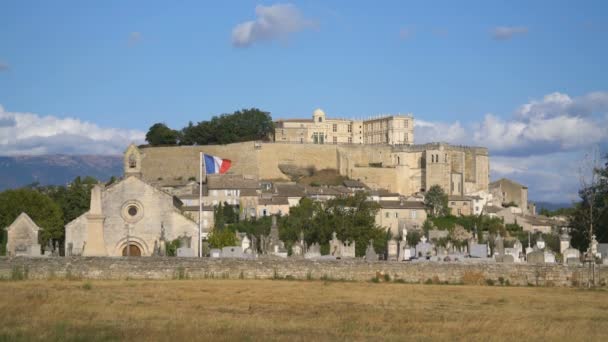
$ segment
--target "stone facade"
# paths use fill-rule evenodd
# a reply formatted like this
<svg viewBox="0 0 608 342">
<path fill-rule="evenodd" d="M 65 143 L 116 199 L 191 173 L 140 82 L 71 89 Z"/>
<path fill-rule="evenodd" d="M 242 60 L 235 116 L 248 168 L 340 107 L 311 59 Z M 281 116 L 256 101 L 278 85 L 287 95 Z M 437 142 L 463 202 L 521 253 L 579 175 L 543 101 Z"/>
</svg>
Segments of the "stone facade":
<svg viewBox="0 0 608 342">
<path fill-rule="evenodd" d="M 41 248 L 38 235 L 41 228 L 25 213 L 21 213 L 10 226 L 6 227 L 7 235 L 6 251 L 8 256 L 41 256 Z"/>
<path fill-rule="evenodd" d="M 393 115 L 381 116 L 364 120 L 357 120 L 328 118 L 322 110 L 318 109 L 313 112 L 312 119 L 291 119 L 279 120 L 275 122 L 275 141 L 280 143 L 323 144 L 386 144 L 390 145 L 409 144 L 414 143 L 414 118 L 410 115 Z"/>
<path fill-rule="evenodd" d="M 199 178 L 199 153 L 203 152 L 232 160 L 232 166 L 228 173 L 254 179 L 288 180 L 289 176 L 282 172 L 280 166 L 287 165 L 300 168 L 335 169 L 342 175 L 363 182 L 373 190 L 383 188 L 406 196 L 427 190 L 434 184 L 440 185 L 450 195 L 461 195 L 482 190 L 488 191 L 489 179 L 489 158 L 487 148 L 454 146 L 444 143 L 420 145 L 354 145 L 287 144 L 246 142 L 226 145 L 129 148 L 125 154 L 125 165 L 129 166 L 130 160 L 141 160 L 141 167 L 136 167 L 126 173 L 141 174 L 142 179 L 149 183 L 155 184 L 172 180 Z"/>
<path fill-rule="evenodd" d="M 494 198 L 498 203 L 496 204 L 503 204 L 514 203 L 517 207 L 521 209 L 523 214 L 528 214 L 528 188 L 525 186 L 511 180 L 504 178 L 500 179 L 500 180 L 493 182 L 489 185 L 490 190 Z"/>
<path fill-rule="evenodd" d="M 387 274 L 392 278 L 414 283 L 421 283 L 431 279 L 455 284 L 464 282 L 468 278 L 478 279 L 484 285 L 487 278 L 496 281 L 501 278 L 513 285 L 558 286 L 583 286 L 590 275 L 589 268 L 580 266 L 512 264 L 498 263 L 479 263 L 471 264 L 455 262 L 436 263 L 432 262 L 411 263 L 397 262 L 365 262 L 360 259 L 336 260 L 310 260 L 299 258 L 280 259 L 260 257 L 254 260 L 241 259 L 187 258 L 91 258 L 77 257 L 55 258 L 12 258 L 0 257 L 0 278 L 9 278 L 15 269 L 27 269 L 28 277 L 32 279 L 48 279 L 57 277 L 91 279 L 175 279 L 180 274 L 189 278 L 269 279 L 289 276 L 295 279 L 328 279 L 362 281 L 368 281 L 379 274 Z M 595 269 L 595 278 L 598 284 L 608 282 L 608 266 L 598 265 Z"/>
<path fill-rule="evenodd" d="M 394 237 L 398 236 L 404 229 L 410 230 L 411 229 L 422 229 L 423 224 L 427 217 L 424 202 L 398 201 L 380 201 L 379 204 L 380 208 L 376 214 L 375 223 L 379 226 L 384 228 L 390 231 Z"/>
<path fill-rule="evenodd" d="M 192 238 L 191 248 L 198 251 L 198 224 L 181 213 L 179 208 L 181 204 L 176 198 L 146 183 L 133 175 L 131 175 L 105 189 L 100 186 L 94 187 L 91 197 L 91 205 L 89 211 L 66 225 L 66 255 L 105 256 L 122 256 L 126 254 L 127 246 L 130 255 L 151 256 L 164 228 L 166 240 L 170 241 L 185 236 Z"/>
</svg>

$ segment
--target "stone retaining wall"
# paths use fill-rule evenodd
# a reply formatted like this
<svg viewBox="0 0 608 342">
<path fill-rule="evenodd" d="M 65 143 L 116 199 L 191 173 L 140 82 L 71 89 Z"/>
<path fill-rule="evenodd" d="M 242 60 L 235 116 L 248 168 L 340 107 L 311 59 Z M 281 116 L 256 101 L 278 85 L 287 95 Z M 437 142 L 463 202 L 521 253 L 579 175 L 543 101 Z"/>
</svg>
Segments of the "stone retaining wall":
<svg viewBox="0 0 608 342">
<path fill-rule="evenodd" d="M 48 258 L 10 258 L 2 257 L 0 261 L 0 278 L 7 279 L 16 278 L 39 279 L 64 278 L 75 279 L 179 279 L 185 278 L 270 279 L 276 278 L 368 281 L 377 276 L 384 281 L 386 275 L 391 279 L 411 283 L 419 282 L 485 284 L 492 281 L 497 284 L 503 282 L 515 285 L 556 286 L 583 286 L 591 274 L 588 267 L 577 266 L 516 264 L 482 263 L 440 263 L 430 262 L 410 263 L 388 262 L 366 262 L 361 260 L 317 261 L 298 259 L 281 259 L 261 258 L 254 260 L 225 259 L 167 258 L 108 258 L 78 257 L 64 258 L 60 257 Z M 595 270 L 596 283 L 605 285 L 608 280 L 608 267 L 596 265 Z"/>
</svg>

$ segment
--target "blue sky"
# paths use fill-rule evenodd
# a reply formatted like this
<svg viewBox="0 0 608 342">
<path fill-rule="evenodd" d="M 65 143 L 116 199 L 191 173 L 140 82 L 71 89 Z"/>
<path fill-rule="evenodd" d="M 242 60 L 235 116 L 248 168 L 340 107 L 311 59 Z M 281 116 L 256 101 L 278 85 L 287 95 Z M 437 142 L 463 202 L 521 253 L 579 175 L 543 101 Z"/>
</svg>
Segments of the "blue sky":
<svg viewBox="0 0 608 342">
<path fill-rule="evenodd" d="M 416 142 L 435 140 L 488 146 L 493 156 L 493 178 L 507 176 L 527 183 L 547 182 L 547 172 L 557 177 L 553 183 L 565 183 L 562 173 L 595 145 L 604 151 L 608 134 L 608 38 L 608 3 L 604 1 L 343 1 L 270 2 L 246 1 L 209 2 L 197 1 L 3 1 L 0 5 L 0 143 L 0 154 L 73 153 L 117 153 L 128 140 L 137 140 L 152 123 L 162 121 L 175 128 L 222 113 L 253 106 L 272 112 L 273 117 L 307 117 L 319 106 L 330 116 L 363 117 L 380 113 L 412 112 L 418 121 Z M 532 198 L 572 197 L 577 185 L 571 182 L 563 186 L 530 184 Z M 83 138 L 80 149 L 67 148 Z M 593 130 L 590 134 L 579 134 L 588 127 Z"/>
</svg>

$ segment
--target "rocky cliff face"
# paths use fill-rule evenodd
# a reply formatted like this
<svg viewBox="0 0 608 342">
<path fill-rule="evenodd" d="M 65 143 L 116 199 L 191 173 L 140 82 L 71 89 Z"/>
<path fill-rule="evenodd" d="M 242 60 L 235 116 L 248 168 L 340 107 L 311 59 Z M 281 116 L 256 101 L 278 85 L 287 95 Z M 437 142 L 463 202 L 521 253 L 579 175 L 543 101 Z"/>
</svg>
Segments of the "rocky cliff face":
<svg viewBox="0 0 608 342">
<path fill-rule="evenodd" d="M 44 155 L 40 156 L 0 156 L 0 191 L 11 188 L 15 188 L 27 185 L 36 182 L 42 185 L 65 185 L 76 177 L 91 176 L 101 180 L 107 180 L 112 176 L 122 176 L 123 172 L 122 156 L 92 155 Z"/>
</svg>

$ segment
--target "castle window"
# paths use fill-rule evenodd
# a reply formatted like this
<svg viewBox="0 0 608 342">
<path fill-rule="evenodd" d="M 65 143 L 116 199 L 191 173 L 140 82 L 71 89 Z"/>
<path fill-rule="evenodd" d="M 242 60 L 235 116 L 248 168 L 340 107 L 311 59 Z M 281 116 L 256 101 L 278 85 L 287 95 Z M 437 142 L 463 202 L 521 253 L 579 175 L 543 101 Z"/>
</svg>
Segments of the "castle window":
<svg viewBox="0 0 608 342">
<path fill-rule="evenodd" d="M 432 163 L 436 162 L 435 161 L 435 156 L 433 155 L 431 155 L 432 159 Z"/>
<path fill-rule="evenodd" d="M 337 124 L 333 124 L 332 126 L 332 130 L 333 132 L 337 132 Z"/>
<path fill-rule="evenodd" d="M 131 154 L 129 157 L 129 168 L 136 168 L 136 165 L 137 163 L 135 154 Z"/>
<path fill-rule="evenodd" d="M 405 128 L 408 128 L 408 120 L 406 120 L 404 121 L 405 125 Z"/>
<path fill-rule="evenodd" d="M 318 122 L 322 122 L 322 117 L 319 117 L 318 120 Z"/>
<path fill-rule="evenodd" d="M 348 142 L 349 144 L 352 143 L 352 137 L 348 137 Z"/>
<path fill-rule="evenodd" d="M 336 144 L 337 144 L 337 137 L 334 136 L 333 139 L 333 143 Z"/>
<path fill-rule="evenodd" d="M 350 134 L 352 131 L 352 124 L 348 124 L 347 130 Z"/>
</svg>

